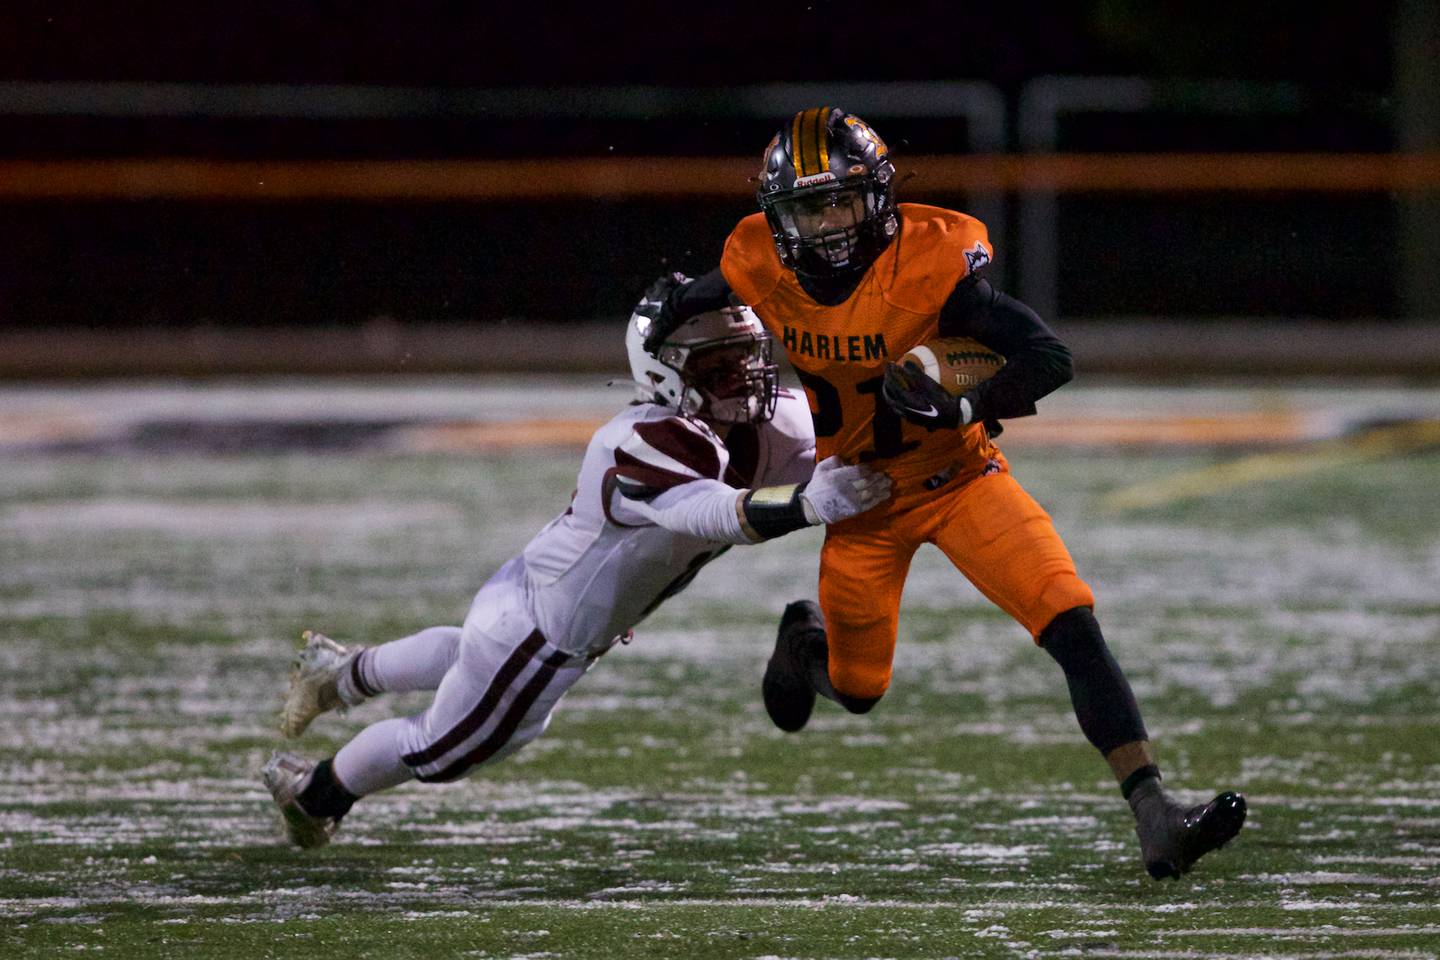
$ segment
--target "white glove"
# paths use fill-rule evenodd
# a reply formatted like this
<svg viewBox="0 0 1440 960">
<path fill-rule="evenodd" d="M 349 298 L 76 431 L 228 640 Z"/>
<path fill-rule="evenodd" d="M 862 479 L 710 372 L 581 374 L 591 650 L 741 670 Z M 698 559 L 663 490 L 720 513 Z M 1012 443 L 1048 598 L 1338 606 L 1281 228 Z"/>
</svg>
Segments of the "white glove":
<svg viewBox="0 0 1440 960">
<path fill-rule="evenodd" d="M 892 481 L 887 475 L 865 465 L 846 465 L 836 456 L 831 456 L 817 464 L 810 480 L 800 494 L 801 504 L 807 519 L 811 524 L 834 523 L 848 518 L 870 509 L 888 498 L 892 488 Z"/>
</svg>

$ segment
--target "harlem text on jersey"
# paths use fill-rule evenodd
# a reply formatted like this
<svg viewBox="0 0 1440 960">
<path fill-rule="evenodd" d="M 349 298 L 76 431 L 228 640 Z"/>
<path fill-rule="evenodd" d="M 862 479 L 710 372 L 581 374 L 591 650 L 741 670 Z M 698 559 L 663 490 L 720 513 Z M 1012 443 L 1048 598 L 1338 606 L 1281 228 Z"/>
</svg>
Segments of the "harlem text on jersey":
<svg viewBox="0 0 1440 960">
<path fill-rule="evenodd" d="M 888 355 L 883 333 L 842 336 L 797 330 L 786 324 L 783 328 L 783 346 L 789 354 L 842 362 L 862 362 L 883 359 Z"/>
</svg>

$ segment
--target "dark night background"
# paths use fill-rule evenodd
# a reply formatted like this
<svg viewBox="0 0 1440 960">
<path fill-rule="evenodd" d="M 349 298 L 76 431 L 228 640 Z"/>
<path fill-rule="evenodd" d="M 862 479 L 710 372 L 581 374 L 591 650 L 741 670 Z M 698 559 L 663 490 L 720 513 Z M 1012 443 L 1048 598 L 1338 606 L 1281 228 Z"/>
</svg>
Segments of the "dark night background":
<svg viewBox="0 0 1440 960">
<path fill-rule="evenodd" d="M 193 5 L 6 4 L 0 11 L 0 81 L 174 82 L 466 88 L 640 86 L 723 88 L 782 82 L 983 80 L 999 88 L 1012 112 L 1027 82 L 1044 75 L 1143 76 L 1167 84 L 1168 100 L 1143 114 L 1089 114 L 1061 123 L 1060 152 L 1388 152 L 1398 149 L 1393 96 L 1400 3 L 1322 15 L 1314 3 L 1195 3 L 1100 0 L 1065 5 L 817 3 L 628 6 L 280 3 Z M 694 272 L 713 267 L 730 226 L 754 207 L 746 186 L 738 183 L 733 199 L 547 200 L 492 202 L 307 202 L 0 199 L 0 322 L 17 325 L 253 325 L 520 318 L 560 320 L 623 316 L 650 276 L 673 265 Z M 1294 316 L 1363 321 L 1400 315 L 1395 198 L 1379 193 L 1065 194 L 1058 206 L 1059 312 L 1067 316 Z M 755 155 L 784 118 L 650 116 L 581 120 L 556 117 L 288 118 L 43 116 L 0 112 L 0 160 L 165 157 L 270 160 Z M 965 121 L 867 116 L 901 157 L 950 152 Z M 1195 101 L 1214 80 L 1238 82 L 1285 105 L 1248 113 L 1214 111 Z M 966 208 L 967 196 L 928 191 L 923 179 L 904 185 L 902 198 Z M 1004 285 L 1017 289 L 1016 257 L 1000 261 Z"/>
</svg>

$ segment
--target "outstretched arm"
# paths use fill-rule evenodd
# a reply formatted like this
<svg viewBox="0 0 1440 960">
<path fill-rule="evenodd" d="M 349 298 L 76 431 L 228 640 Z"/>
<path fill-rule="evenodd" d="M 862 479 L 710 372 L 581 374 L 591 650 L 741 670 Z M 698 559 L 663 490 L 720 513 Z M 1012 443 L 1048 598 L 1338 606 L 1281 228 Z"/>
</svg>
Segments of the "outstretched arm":
<svg viewBox="0 0 1440 960">
<path fill-rule="evenodd" d="M 723 309 L 731 304 L 731 290 L 718 267 L 693 281 L 679 273 L 670 274 L 656 280 L 647 290 L 636 312 L 651 319 L 651 325 L 643 344 L 645 350 L 654 356 L 663 341 L 687 320 L 702 313 Z"/>
<path fill-rule="evenodd" d="M 637 483 L 617 470 L 610 511 L 611 520 L 621 523 L 649 522 L 677 532 L 716 542 L 746 544 L 762 542 L 809 526 L 837 522 L 863 512 L 888 498 L 892 486 L 889 477 L 866 466 L 849 466 L 832 457 L 820 463 L 808 482 L 757 488 L 736 488 L 710 478 L 692 479 L 661 490 Z"/>
</svg>

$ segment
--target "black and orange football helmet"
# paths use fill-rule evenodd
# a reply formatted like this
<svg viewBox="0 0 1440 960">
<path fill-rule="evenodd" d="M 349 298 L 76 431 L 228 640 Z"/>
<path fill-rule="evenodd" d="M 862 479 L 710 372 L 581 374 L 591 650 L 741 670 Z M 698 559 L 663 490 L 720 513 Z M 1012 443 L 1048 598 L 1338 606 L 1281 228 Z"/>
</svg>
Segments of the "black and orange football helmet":
<svg viewBox="0 0 1440 960">
<path fill-rule="evenodd" d="M 867 269 L 894 238 L 900 228 L 894 200 L 894 171 L 886 144 L 863 120 L 839 108 L 821 107 L 801 111 L 775 135 L 765 150 L 756 197 L 770 227 L 781 263 L 803 276 L 831 278 Z"/>
</svg>

